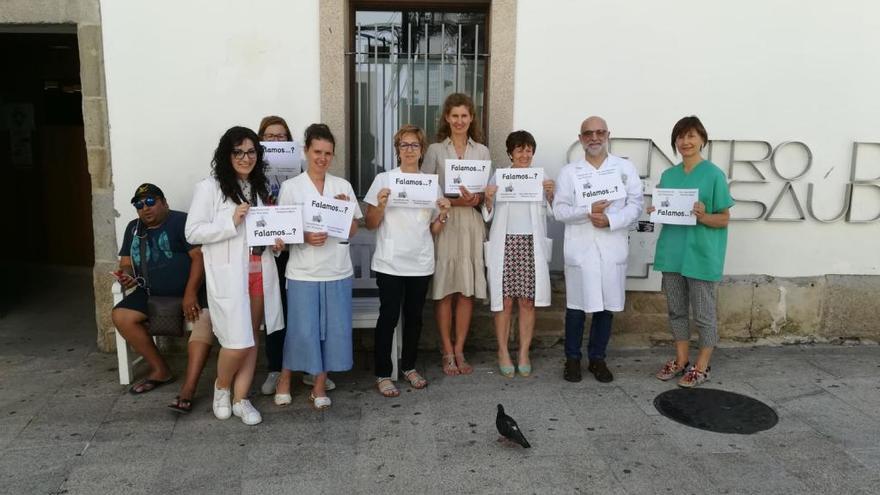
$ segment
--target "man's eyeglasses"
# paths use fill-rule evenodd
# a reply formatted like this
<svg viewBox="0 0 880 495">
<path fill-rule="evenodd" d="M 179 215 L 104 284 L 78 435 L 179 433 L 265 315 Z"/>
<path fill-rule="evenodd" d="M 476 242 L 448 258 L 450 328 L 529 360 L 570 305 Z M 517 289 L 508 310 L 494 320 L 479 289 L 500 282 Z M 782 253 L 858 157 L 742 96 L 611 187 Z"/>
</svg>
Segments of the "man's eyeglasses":
<svg viewBox="0 0 880 495">
<path fill-rule="evenodd" d="M 604 138 L 608 134 L 608 130 L 600 129 L 598 130 L 586 130 L 581 132 L 580 135 L 581 137 L 592 138 L 594 134 L 597 138 Z"/>
<path fill-rule="evenodd" d="M 237 160 L 240 160 L 247 156 L 247 158 L 252 159 L 256 157 L 257 153 L 256 149 L 252 148 L 252 149 L 246 151 L 238 149 L 234 149 L 232 152 L 232 157 Z"/>
<path fill-rule="evenodd" d="M 285 134 L 264 134 L 261 138 L 265 141 L 288 141 L 289 139 L 287 135 Z"/>
<path fill-rule="evenodd" d="M 420 143 L 400 143 L 398 146 L 400 150 L 404 150 L 413 151 L 419 150 L 421 146 Z"/>
<path fill-rule="evenodd" d="M 145 207 L 143 206 L 152 207 L 156 205 L 157 201 L 155 197 L 148 196 L 144 198 L 133 203 L 133 205 L 137 210 L 141 210 Z"/>
</svg>

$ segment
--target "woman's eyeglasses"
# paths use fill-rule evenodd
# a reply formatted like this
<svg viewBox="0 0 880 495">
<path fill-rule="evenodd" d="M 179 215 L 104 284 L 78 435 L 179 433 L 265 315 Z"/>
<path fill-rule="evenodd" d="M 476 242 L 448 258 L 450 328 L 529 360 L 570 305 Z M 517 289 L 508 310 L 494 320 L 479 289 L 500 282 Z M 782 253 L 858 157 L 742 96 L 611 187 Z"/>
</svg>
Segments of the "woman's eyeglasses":
<svg viewBox="0 0 880 495">
<path fill-rule="evenodd" d="M 133 203 L 133 206 L 137 209 L 135 210 L 140 210 L 144 208 L 144 206 L 153 207 L 157 201 L 155 197 L 148 196 L 144 198 Z"/>
<path fill-rule="evenodd" d="M 284 134 L 263 134 L 262 139 L 264 141 L 289 141 L 288 135 Z"/>
<path fill-rule="evenodd" d="M 247 158 L 252 159 L 256 157 L 257 153 L 256 149 L 252 148 L 252 149 L 246 151 L 238 149 L 234 149 L 232 152 L 232 157 L 237 160 L 240 160 L 247 156 Z"/>
<path fill-rule="evenodd" d="M 405 151 L 414 151 L 419 150 L 421 146 L 420 143 L 400 143 L 399 146 L 398 146 L 400 150 Z"/>
</svg>

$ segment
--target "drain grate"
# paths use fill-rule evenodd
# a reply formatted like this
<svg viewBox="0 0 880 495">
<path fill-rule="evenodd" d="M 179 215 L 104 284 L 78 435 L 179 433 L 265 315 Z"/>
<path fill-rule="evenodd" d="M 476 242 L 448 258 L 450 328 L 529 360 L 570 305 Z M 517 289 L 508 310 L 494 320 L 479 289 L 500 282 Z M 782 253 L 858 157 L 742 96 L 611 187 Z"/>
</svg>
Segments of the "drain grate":
<svg viewBox="0 0 880 495">
<path fill-rule="evenodd" d="M 772 408 L 762 402 L 747 396 L 731 392 L 708 388 L 697 388 L 693 389 L 676 389 L 661 393 L 654 399 L 654 406 L 662 415 L 684 425 L 713 432 L 724 433 L 751 434 L 772 428 L 778 421 L 778 416 Z"/>
</svg>

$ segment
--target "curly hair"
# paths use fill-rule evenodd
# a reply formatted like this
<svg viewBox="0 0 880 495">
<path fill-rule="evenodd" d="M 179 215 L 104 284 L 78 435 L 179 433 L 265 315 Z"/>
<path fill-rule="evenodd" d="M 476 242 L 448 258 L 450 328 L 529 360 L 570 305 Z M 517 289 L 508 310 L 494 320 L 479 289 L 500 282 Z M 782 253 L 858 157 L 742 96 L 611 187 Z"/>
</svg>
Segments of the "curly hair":
<svg viewBox="0 0 880 495">
<path fill-rule="evenodd" d="M 232 154 L 235 147 L 248 138 L 253 144 L 257 153 L 255 165 L 248 178 L 253 192 L 267 205 L 269 201 L 268 182 L 265 172 L 268 164 L 264 161 L 264 150 L 256 133 L 251 129 L 240 126 L 236 126 L 227 130 L 220 139 L 212 160 L 212 174 L 219 183 L 224 199 L 229 199 L 240 205 L 242 201 L 251 202 L 253 198 L 246 198 L 243 193 L 238 183 L 237 176 L 232 164 Z"/>
<path fill-rule="evenodd" d="M 479 143 L 484 144 L 484 140 L 483 131 L 478 118 L 473 101 L 470 97 L 462 93 L 452 93 L 444 100 L 443 111 L 438 123 L 437 132 L 437 139 L 439 143 L 451 136 L 451 130 L 446 118 L 451 112 L 453 108 L 460 106 L 466 106 L 473 119 L 470 124 L 468 130 L 468 137 Z"/>
</svg>

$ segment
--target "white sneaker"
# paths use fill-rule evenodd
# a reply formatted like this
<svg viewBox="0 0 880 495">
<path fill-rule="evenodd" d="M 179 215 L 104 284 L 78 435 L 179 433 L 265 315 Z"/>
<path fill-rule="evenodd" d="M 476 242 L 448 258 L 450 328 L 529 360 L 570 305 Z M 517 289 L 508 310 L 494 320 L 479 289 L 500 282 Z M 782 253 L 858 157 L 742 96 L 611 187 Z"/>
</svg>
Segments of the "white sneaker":
<svg viewBox="0 0 880 495">
<path fill-rule="evenodd" d="M 280 376 L 281 372 L 269 372 L 266 379 L 261 387 L 261 393 L 264 395 L 271 395 L 275 394 L 276 390 L 277 382 Z"/>
<path fill-rule="evenodd" d="M 303 374 L 302 382 L 306 385 L 310 386 L 314 386 L 314 376 L 309 374 Z M 336 385 L 328 376 L 325 382 L 325 390 L 328 391 L 334 390 L 336 387 Z"/>
<path fill-rule="evenodd" d="M 230 393 L 229 389 L 222 389 L 216 388 L 216 383 L 215 381 L 214 390 L 213 407 L 213 412 L 216 418 L 222 420 L 230 418 L 232 413 L 232 409 L 230 401 Z"/>
<path fill-rule="evenodd" d="M 262 422 L 262 418 L 261 415 L 247 399 L 244 399 L 239 402 L 232 405 L 232 410 L 233 414 L 241 419 L 244 424 L 249 425 L 256 425 Z"/>
</svg>

